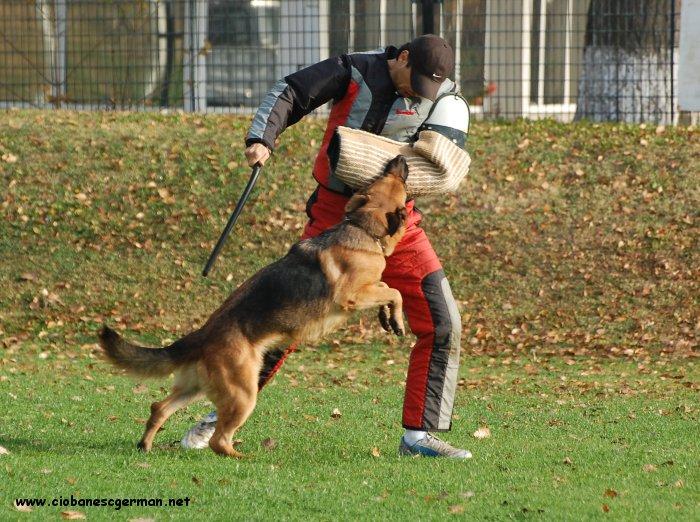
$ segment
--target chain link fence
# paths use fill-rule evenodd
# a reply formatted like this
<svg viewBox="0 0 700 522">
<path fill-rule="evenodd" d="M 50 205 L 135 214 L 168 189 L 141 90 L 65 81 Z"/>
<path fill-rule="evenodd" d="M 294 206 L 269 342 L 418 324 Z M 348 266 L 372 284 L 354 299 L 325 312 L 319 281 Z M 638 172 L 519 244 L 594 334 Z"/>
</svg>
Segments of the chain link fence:
<svg viewBox="0 0 700 522">
<path fill-rule="evenodd" d="M 0 107 L 22 107 L 149 110 L 180 109 L 188 111 L 248 113 L 255 110 L 265 93 L 280 77 L 333 55 L 403 44 L 421 33 L 432 32 L 444 36 L 455 49 L 457 61 L 454 77 L 478 118 L 552 117 L 566 121 L 578 118 L 606 121 L 673 123 L 678 121 L 676 86 L 680 0 L 447 0 L 441 1 L 363 0 L 0 0 Z"/>
</svg>

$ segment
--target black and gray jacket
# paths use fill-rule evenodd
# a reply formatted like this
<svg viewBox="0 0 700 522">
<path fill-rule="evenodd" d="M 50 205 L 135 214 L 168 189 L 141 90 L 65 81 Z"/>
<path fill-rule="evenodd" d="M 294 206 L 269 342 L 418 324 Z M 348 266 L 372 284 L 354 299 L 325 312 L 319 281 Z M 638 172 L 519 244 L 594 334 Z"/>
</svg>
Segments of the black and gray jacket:
<svg viewBox="0 0 700 522">
<path fill-rule="evenodd" d="M 289 75 L 278 82 L 266 96 L 256 114 L 246 139 L 246 145 L 261 142 L 272 150 L 278 136 L 288 127 L 299 121 L 302 117 L 328 102 L 333 102 L 322 144 L 314 165 L 313 174 L 319 184 L 330 190 L 346 194 L 352 192 L 347 186 L 333 176 L 327 152 L 329 144 L 337 126 L 343 126 L 359 129 L 400 141 L 409 141 L 428 115 L 433 102 L 429 100 L 405 98 L 398 94 L 389 74 L 387 60 L 397 57 L 397 48 L 391 46 L 375 51 L 342 55 L 328 59 Z M 456 85 L 450 80 L 444 80 L 438 95 L 453 90 Z"/>
</svg>

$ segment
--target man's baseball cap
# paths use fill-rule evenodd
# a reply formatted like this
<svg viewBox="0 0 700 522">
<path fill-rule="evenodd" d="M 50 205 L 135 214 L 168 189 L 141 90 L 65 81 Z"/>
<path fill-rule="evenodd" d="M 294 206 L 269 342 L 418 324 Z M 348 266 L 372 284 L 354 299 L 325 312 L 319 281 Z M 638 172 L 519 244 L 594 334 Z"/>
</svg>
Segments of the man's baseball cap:
<svg viewBox="0 0 700 522">
<path fill-rule="evenodd" d="M 453 70 L 455 65 L 454 51 L 450 45 L 441 37 L 431 34 L 426 34 L 412 40 L 408 45 L 409 57 L 411 69 L 411 88 L 422 97 L 435 101 L 441 84 Z"/>
</svg>

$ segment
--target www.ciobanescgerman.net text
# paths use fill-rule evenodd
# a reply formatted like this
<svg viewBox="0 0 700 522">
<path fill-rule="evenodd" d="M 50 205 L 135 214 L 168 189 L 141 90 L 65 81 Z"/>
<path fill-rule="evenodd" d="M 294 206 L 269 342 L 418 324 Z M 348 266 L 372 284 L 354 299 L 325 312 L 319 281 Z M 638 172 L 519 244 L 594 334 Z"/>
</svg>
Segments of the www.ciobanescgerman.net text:
<svg viewBox="0 0 700 522">
<path fill-rule="evenodd" d="M 72 495 L 68 497 L 59 496 L 58 498 L 19 498 L 15 499 L 15 505 L 19 507 L 109 507 L 119 511 L 122 507 L 182 507 L 189 506 L 191 500 L 190 497 L 165 499 L 161 498 L 77 498 Z"/>
</svg>

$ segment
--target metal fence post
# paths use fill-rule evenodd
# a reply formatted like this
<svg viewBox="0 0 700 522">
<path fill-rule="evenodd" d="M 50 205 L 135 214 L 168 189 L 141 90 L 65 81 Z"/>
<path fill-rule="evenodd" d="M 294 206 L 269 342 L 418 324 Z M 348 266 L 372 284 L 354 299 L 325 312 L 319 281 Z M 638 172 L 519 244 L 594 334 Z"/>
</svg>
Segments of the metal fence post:
<svg viewBox="0 0 700 522">
<path fill-rule="evenodd" d="M 195 103 L 194 100 L 194 90 L 192 70 L 192 58 L 193 52 L 192 48 L 193 44 L 192 31 L 192 0 L 184 0 L 184 6 L 183 22 L 183 107 L 186 112 L 193 112 Z"/>
<path fill-rule="evenodd" d="M 56 68 L 52 89 L 53 103 L 59 106 L 64 101 L 66 101 L 66 89 L 67 71 L 66 66 L 67 36 L 66 31 L 67 23 L 67 11 L 66 0 L 56 0 L 55 7 L 55 16 L 57 44 L 56 51 L 57 56 L 54 63 Z"/>
<path fill-rule="evenodd" d="M 208 0 L 186 0 L 184 6 L 184 39 L 183 62 L 183 94 L 184 110 L 188 112 L 204 112 L 207 108 L 206 63 L 206 56 L 209 51 L 207 36 L 208 14 Z"/>
</svg>

